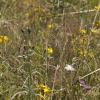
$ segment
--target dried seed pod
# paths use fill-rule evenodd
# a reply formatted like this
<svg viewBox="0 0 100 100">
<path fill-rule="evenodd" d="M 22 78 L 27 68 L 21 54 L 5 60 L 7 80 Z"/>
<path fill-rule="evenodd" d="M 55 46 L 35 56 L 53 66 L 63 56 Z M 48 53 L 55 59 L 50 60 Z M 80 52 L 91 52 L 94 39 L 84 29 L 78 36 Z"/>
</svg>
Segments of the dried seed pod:
<svg viewBox="0 0 100 100">
<path fill-rule="evenodd" d="M 27 27 L 27 30 L 30 35 L 31 32 L 31 28 Z"/>
<path fill-rule="evenodd" d="M 20 32 L 25 33 L 25 30 L 23 29 L 20 30 L 22 31 Z"/>
</svg>

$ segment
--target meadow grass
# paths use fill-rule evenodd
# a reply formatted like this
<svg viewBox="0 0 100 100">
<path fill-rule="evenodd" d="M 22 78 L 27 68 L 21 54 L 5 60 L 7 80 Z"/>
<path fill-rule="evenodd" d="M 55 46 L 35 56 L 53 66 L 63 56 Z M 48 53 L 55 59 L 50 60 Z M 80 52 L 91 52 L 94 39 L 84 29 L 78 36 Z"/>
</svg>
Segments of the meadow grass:
<svg viewBox="0 0 100 100">
<path fill-rule="evenodd" d="M 0 3 L 0 100 L 100 100 L 100 16 L 100 4 L 99 0 L 35 0 L 1 0 Z"/>
</svg>

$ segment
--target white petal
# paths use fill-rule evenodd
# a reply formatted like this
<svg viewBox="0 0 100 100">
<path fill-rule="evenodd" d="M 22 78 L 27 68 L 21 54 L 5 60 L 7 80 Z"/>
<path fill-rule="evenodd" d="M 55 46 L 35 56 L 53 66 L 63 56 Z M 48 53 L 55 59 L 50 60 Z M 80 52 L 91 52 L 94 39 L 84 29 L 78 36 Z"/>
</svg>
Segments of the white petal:
<svg viewBox="0 0 100 100">
<path fill-rule="evenodd" d="M 66 64 L 65 69 L 69 71 L 75 71 L 75 69 L 70 65 Z"/>
</svg>

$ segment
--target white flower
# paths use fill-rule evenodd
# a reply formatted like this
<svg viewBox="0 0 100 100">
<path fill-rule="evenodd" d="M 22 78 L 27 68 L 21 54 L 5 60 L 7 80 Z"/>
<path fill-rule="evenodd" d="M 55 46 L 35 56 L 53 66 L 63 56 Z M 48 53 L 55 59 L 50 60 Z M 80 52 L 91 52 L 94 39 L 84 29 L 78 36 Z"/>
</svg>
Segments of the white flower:
<svg viewBox="0 0 100 100">
<path fill-rule="evenodd" d="M 75 68 L 74 70 L 73 66 L 66 64 L 65 69 L 69 71 L 75 71 Z"/>
</svg>

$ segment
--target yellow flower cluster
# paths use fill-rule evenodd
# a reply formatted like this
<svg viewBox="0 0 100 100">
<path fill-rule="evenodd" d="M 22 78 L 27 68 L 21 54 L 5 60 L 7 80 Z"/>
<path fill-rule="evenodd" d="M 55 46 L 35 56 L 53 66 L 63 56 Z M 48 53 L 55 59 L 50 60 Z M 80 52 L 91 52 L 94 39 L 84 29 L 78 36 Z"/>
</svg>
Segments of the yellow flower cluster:
<svg viewBox="0 0 100 100">
<path fill-rule="evenodd" d="M 34 21 L 40 19 L 38 18 L 40 17 L 37 16 L 33 17 L 33 19 Z"/>
<path fill-rule="evenodd" d="M 90 58 L 94 58 L 94 56 L 92 52 L 85 50 L 79 50 L 79 54 L 82 55 L 88 56 Z"/>
<path fill-rule="evenodd" d="M 39 6 L 35 8 L 34 7 L 34 12 L 44 12 L 44 10 Z"/>
<path fill-rule="evenodd" d="M 34 12 L 41 12 L 47 17 L 51 15 L 51 13 L 49 12 L 45 12 L 47 11 L 43 10 L 43 7 L 42 9 L 39 5 L 38 7 L 34 8 Z"/>
<path fill-rule="evenodd" d="M 54 24 L 48 24 L 48 28 L 50 29 L 54 28 Z"/>
<path fill-rule="evenodd" d="M 87 33 L 85 29 L 78 29 L 78 33 L 81 34 L 86 34 Z"/>
<path fill-rule="evenodd" d="M 35 8 L 34 7 L 34 12 L 36 12 L 40 11 L 40 6 L 39 6 Z"/>
<path fill-rule="evenodd" d="M 100 25 L 100 21 L 99 19 L 96 23 L 96 26 L 99 27 Z"/>
<path fill-rule="evenodd" d="M 93 29 L 92 32 L 94 34 L 98 34 L 98 29 Z"/>
<path fill-rule="evenodd" d="M 87 55 L 91 58 L 95 58 L 94 57 L 93 53 L 89 52 Z"/>
<path fill-rule="evenodd" d="M 78 42 L 81 44 L 85 44 L 86 42 L 87 41 L 83 38 L 79 38 Z"/>
<path fill-rule="evenodd" d="M 48 47 L 47 50 L 49 54 L 52 54 L 53 53 L 53 49 L 50 47 Z"/>
<path fill-rule="evenodd" d="M 85 50 L 82 51 L 80 50 L 79 54 L 82 55 L 87 53 L 87 51 Z"/>
<path fill-rule="evenodd" d="M 99 10 L 100 10 L 100 6 L 95 6 L 94 9 Z"/>
<path fill-rule="evenodd" d="M 51 14 L 52 13 L 48 12 L 46 13 L 45 14 L 46 18 L 47 17 L 51 15 Z"/>
<path fill-rule="evenodd" d="M 36 7 L 32 10 L 35 12 L 35 16 L 33 18 L 34 21 L 42 18 L 46 18 L 50 16 L 52 14 L 50 12 L 43 9 L 43 8 L 39 6 L 37 7 Z"/>
<path fill-rule="evenodd" d="M 51 89 L 49 87 L 42 84 L 40 84 L 36 86 L 38 92 L 40 96 L 40 97 L 47 98 L 51 92 Z"/>
<path fill-rule="evenodd" d="M 4 41 L 8 41 L 8 36 L 4 36 L 0 35 L 0 43 L 2 43 Z"/>
<path fill-rule="evenodd" d="M 32 14 L 28 12 L 24 15 L 26 15 L 26 17 L 28 17 Z"/>
</svg>

